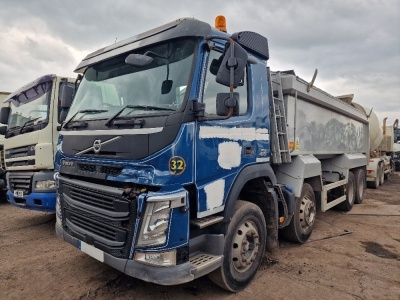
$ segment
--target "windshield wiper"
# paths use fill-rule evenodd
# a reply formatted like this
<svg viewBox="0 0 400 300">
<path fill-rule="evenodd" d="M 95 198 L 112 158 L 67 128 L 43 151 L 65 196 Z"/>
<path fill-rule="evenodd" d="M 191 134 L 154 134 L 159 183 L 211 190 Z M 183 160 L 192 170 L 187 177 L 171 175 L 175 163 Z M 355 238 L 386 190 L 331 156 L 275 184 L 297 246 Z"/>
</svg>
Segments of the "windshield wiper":
<svg viewBox="0 0 400 300">
<path fill-rule="evenodd" d="M 92 109 L 83 109 L 85 110 L 80 110 L 71 117 L 66 123 L 61 126 L 61 128 L 67 128 L 68 126 L 74 119 L 79 113 L 84 113 L 84 114 L 88 113 L 92 113 L 93 114 L 106 112 L 109 110 Z"/>
<path fill-rule="evenodd" d="M 139 108 L 140 109 L 152 110 L 163 111 L 161 110 L 168 111 L 175 111 L 175 109 L 160 107 L 156 106 L 144 105 L 126 105 L 119 111 L 114 115 L 107 120 L 105 124 L 105 126 L 110 126 L 116 118 L 118 118 L 121 113 L 126 109 L 128 108 L 133 109 Z"/>
<path fill-rule="evenodd" d="M 26 125 L 32 123 L 37 120 L 41 118 L 39 117 L 32 119 L 26 121 L 20 129 L 19 133 L 21 134 Z"/>
</svg>

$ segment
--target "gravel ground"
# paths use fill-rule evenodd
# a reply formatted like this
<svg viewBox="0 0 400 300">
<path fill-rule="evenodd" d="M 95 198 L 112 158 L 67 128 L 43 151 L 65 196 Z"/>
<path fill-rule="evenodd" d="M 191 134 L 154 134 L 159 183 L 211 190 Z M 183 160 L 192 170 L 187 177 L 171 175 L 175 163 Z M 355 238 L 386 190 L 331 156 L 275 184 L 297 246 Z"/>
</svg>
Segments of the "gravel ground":
<svg viewBox="0 0 400 300">
<path fill-rule="evenodd" d="M 363 203 L 354 207 L 351 215 L 334 210 L 319 214 L 315 230 L 310 240 L 305 245 L 296 245 L 280 240 L 280 250 L 277 254 L 265 256 L 259 271 L 250 286 L 240 293 L 230 293 L 216 286 L 206 277 L 178 286 L 160 286 L 129 277 L 99 262 L 57 238 L 54 231 L 55 219 L 54 214 L 47 214 L 16 208 L 6 203 L 0 203 L 0 299 L 182 299 L 240 299 L 244 298 L 265 299 L 400 299 L 400 216 L 396 213 L 400 206 L 400 171 L 377 190 L 368 189 Z"/>
</svg>

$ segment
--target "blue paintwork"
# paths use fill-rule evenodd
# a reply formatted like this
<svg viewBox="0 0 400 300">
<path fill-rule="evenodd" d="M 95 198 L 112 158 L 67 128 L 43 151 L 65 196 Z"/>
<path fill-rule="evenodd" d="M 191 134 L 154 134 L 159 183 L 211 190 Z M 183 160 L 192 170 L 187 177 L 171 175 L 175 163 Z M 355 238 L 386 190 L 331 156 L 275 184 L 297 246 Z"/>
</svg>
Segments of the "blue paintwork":
<svg viewBox="0 0 400 300">
<path fill-rule="evenodd" d="M 55 212 L 56 194 L 55 192 L 51 193 L 32 193 L 23 197 L 26 201 L 26 204 L 19 204 L 15 202 L 15 199 L 13 194 L 9 189 L 7 192 L 7 200 L 13 205 L 17 207 L 33 210 L 45 212 Z M 34 203 L 35 198 L 41 200 L 42 205 L 38 205 Z"/>
</svg>

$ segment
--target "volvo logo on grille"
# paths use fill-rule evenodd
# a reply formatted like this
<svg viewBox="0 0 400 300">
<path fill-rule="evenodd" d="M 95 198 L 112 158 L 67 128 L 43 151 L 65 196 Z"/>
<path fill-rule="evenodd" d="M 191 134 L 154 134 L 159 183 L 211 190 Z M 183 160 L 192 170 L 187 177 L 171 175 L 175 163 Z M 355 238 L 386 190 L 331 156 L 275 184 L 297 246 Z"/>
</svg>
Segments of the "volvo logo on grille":
<svg viewBox="0 0 400 300">
<path fill-rule="evenodd" d="M 120 136 L 116 136 L 118 137 L 114 137 L 105 141 L 103 141 L 100 139 L 98 139 L 94 140 L 93 145 L 90 147 L 81 151 L 76 153 L 76 155 L 81 155 L 91 151 L 94 151 L 95 154 L 98 154 L 101 150 L 102 146 L 109 143 L 119 139 L 122 137 Z"/>
<path fill-rule="evenodd" d="M 101 149 L 101 146 L 102 144 L 100 139 L 98 139 L 94 141 L 93 144 L 93 149 L 95 153 L 99 153 Z"/>
<path fill-rule="evenodd" d="M 62 160 L 62 166 L 66 166 L 70 167 L 74 165 L 72 161 L 70 161 Z"/>
</svg>

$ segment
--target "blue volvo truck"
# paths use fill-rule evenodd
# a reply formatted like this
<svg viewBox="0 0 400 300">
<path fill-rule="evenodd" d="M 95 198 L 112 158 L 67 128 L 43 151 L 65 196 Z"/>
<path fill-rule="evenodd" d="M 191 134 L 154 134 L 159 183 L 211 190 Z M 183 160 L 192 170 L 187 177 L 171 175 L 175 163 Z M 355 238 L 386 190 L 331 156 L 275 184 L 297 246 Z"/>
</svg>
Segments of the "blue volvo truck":
<svg viewBox="0 0 400 300">
<path fill-rule="evenodd" d="M 277 250 L 279 235 L 302 244 L 309 238 L 315 225 L 316 213 L 336 206 L 347 211 L 363 198 L 369 138 L 369 130 L 367 116 L 340 99 L 330 95 L 295 75 L 294 71 L 271 72 L 267 65 L 269 54 L 267 38 L 248 30 L 228 35 L 221 24 L 213 28 L 209 24 L 193 19 L 180 19 L 98 50 L 84 58 L 76 69 L 79 85 L 74 97 L 68 87 L 63 90 L 62 105 L 69 113 L 60 131 L 55 162 L 57 191 L 56 233 L 59 237 L 93 257 L 133 277 L 164 285 L 181 284 L 207 274 L 218 285 L 230 291 L 240 291 L 248 285 L 256 273 L 265 252 Z"/>
</svg>

